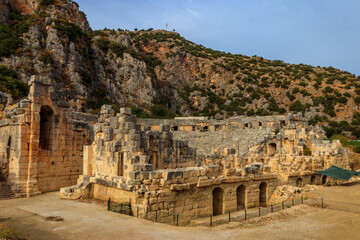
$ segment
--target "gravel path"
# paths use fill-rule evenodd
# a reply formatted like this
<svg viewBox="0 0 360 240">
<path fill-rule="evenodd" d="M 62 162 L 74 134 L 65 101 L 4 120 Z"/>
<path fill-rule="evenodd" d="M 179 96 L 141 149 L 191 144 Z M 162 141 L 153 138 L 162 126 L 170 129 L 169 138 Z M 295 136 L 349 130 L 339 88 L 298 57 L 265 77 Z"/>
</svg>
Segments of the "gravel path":
<svg viewBox="0 0 360 240">
<path fill-rule="evenodd" d="M 271 239 L 359 239 L 360 233 L 360 214 L 352 212 L 315 208 L 303 205 L 256 219 L 245 222 L 226 224 L 211 228 L 205 227 L 176 227 L 159 224 L 106 211 L 105 203 L 90 201 L 75 201 L 61 200 L 57 193 L 49 193 L 31 198 L 0 201 L 0 219 L 9 218 L 10 225 L 28 239 L 42 240 L 73 239 L 81 240 L 114 239 L 158 239 L 162 240 L 169 239 L 260 239 L 264 240 Z M 354 204 L 360 204 L 360 183 L 354 183 L 347 186 L 326 187 L 308 194 L 340 201 L 348 201 Z"/>
</svg>

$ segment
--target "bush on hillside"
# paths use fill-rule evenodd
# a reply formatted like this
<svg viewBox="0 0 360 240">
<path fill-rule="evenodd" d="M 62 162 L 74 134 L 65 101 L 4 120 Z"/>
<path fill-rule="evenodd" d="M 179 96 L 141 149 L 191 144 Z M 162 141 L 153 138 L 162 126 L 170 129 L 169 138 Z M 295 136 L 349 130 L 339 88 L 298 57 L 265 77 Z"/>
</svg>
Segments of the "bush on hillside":
<svg viewBox="0 0 360 240">
<path fill-rule="evenodd" d="M 16 74 L 13 70 L 9 69 L 4 66 L 0 66 L 0 91 L 10 94 L 15 99 L 19 99 L 27 96 L 29 91 L 29 88 L 27 84 L 17 79 L 17 75 Z"/>
</svg>

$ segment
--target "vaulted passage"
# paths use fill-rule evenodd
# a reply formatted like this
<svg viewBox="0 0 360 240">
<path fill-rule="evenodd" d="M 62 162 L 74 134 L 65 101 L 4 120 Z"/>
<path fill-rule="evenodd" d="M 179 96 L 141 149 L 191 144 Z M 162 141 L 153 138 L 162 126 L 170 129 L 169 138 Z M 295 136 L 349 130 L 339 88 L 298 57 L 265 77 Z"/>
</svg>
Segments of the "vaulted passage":
<svg viewBox="0 0 360 240">
<path fill-rule="evenodd" d="M 213 197 L 213 214 L 214 216 L 223 214 L 223 196 L 224 198 L 223 189 L 221 188 L 215 188 L 212 193 Z"/>
<path fill-rule="evenodd" d="M 46 150 L 50 150 L 51 148 L 52 130 L 53 110 L 48 106 L 43 106 L 41 107 L 40 116 L 40 142 L 39 144 L 41 149 Z"/>
<path fill-rule="evenodd" d="M 259 205 L 263 207 L 267 206 L 266 205 L 267 199 L 266 192 L 267 184 L 264 182 L 262 182 L 259 187 Z"/>
<path fill-rule="evenodd" d="M 245 209 L 245 193 L 246 187 L 244 185 L 240 185 L 237 189 L 237 210 L 240 210 Z"/>
</svg>

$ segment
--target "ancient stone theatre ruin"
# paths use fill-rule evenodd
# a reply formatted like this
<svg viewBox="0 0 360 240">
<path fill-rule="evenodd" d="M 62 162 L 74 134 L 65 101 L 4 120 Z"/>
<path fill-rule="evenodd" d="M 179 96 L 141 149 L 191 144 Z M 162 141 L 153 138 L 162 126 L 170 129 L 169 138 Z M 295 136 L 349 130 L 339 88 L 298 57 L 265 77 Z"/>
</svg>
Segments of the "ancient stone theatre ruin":
<svg viewBox="0 0 360 240">
<path fill-rule="evenodd" d="M 73 106 L 67 102 L 57 101 L 51 94 L 53 88 L 49 79 L 34 76 L 30 82 L 30 92 L 28 98 L 14 104 L 9 104 L 10 99 L 2 98 L 2 119 L 0 123 L 1 144 L 0 148 L 1 180 L 9 186 L 14 194 L 21 197 L 60 189 L 60 196 L 66 199 L 93 198 L 118 202 L 130 202 L 132 210 L 142 218 L 171 223 L 175 214 L 180 214 L 184 222 L 204 216 L 223 214 L 227 212 L 268 205 L 271 196 L 277 186 L 287 184 L 298 186 L 309 184 L 323 184 L 331 179 L 322 178 L 313 171 L 324 169 L 334 165 L 348 169 L 348 154 L 338 141 L 325 141 L 322 129 L 316 126 L 309 126 L 301 120 L 301 115 L 253 117 L 235 117 L 223 120 L 212 120 L 205 117 L 187 117 L 171 119 L 137 119 L 128 108 L 122 108 L 116 116 L 111 107 L 104 104 L 99 117 L 75 111 Z"/>
</svg>

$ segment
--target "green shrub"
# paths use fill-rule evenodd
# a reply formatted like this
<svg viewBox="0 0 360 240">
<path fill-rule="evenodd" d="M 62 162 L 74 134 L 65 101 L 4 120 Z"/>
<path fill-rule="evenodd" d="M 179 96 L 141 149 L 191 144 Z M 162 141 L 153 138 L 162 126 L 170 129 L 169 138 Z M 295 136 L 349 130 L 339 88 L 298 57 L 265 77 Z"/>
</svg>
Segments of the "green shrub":
<svg viewBox="0 0 360 240">
<path fill-rule="evenodd" d="M 351 94 L 347 92 L 342 95 L 346 96 L 344 97 L 351 98 Z"/>
<path fill-rule="evenodd" d="M 172 119 L 177 116 L 176 115 L 176 114 L 170 111 L 166 106 L 157 104 L 159 105 L 155 105 L 151 106 L 150 110 L 151 112 L 151 117 L 154 118 L 165 118 Z"/>
<path fill-rule="evenodd" d="M 253 116 L 255 113 L 253 109 L 249 109 L 246 113 L 247 116 Z"/>
<path fill-rule="evenodd" d="M 44 63 L 45 64 L 51 64 L 53 63 L 53 59 L 52 59 L 50 51 L 46 49 L 41 49 L 40 51 L 40 55 L 38 59 L 40 61 Z"/>
<path fill-rule="evenodd" d="M 82 29 L 77 25 L 73 23 L 69 22 L 64 22 L 56 21 L 56 28 L 58 31 L 58 33 L 64 36 L 67 36 L 71 42 L 75 42 L 78 38 L 82 38 L 82 37 L 86 36 L 86 35 Z"/>
<path fill-rule="evenodd" d="M 105 104 L 111 104 L 111 102 L 108 98 L 109 94 L 105 87 L 103 86 L 97 86 L 91 93 L 87 100 L 86 101 L 86 107 L 89 109 L 98 110 L 96 111 L 100 110 L 101 106 Z"/>
<path fill-rule="evenodd" d="M 343 103 L 344 104 L 348 102 L 348 99 L 345 97 L 340 97 L 335 100 L 339 103 Z"/>
<path fill-rule="evenodd" d="M 106 37 L 102 37 L 98 39 L 97 39 L 95 44 L 96 44 L 97 47 L 104 52 L 107 52 L 109 48 L 110 42 L 108 38 Z"/>
<path fill-rule="evenodd" d="M 27 96 L 29 91 L 29 88 L 27 84 L 17 79 L 17 75 L 16 74 L 13 70 L 9 69 L 4 66 L 0 66 L 0 91 L 10 94 L 11 94 L 14 99 L 19 99 Z"/>
<path fill-rule="evenodd" d="M 122 58 L 124 53 L 127 51 L 127 47 L 124 45 L 118 43 L 112 42 L 109 45 L 109 47 L 114 54 L 118 57 Z"/>
<path fill-rule="evenodd" d="M 332 88 L 329 86 L 328 86 L 323 90 L 327 93 L 329 93 L 333 92 L 333 88 Z"/>
<path fill-rule="evenodd" d="M 27 18 L 20 16 L 22 15 L 16 12 L 11 12 L 10 15 L 10 23 L 6 24 L 0 26 L 0 57 L 8 57 L 15 52 L 15 50 L 19 48 L 23 42 L 21 38 L 22 34 L 28 31 L 30 24 L 26 19 Z"/>
<path fill-rule="evenodd" d="M 56 0 L 41 0 L 40 3 L 41 6 L 45 6 L 52 5 L 56 3 Z"/>
<path fill-rule="evenodd" d="M 354 100 L 356 104 L 360 104 L 360 96 L 358 96 L 354 98 Z"/>
<path fill-rule="evenodd" d="M 143 109 L 130 105 L 132 106 L 128 106 L 128 108 L 131 108 L 132 112 L 132 114 L 136 115 L 139 118 L 150 118 L 150 117 Z"/>
<path fill-rule="evenodd" d="M 305 110 L 304 104 L 303 106 L 299 100 L 297 100 L 291 104 L 289 108 L 290 111 L 300 112 Z"/>
<path fill-rule="evenodd" d="M 348 141 L 348 146 L 351 147 L 354 152 L 359 153 L 360 153 L 360 142 L 358 141 Z"/>
<path fill-rule="evenodd" d="M 294 95 L 300 91 L 299 88 L 295 87 L 292 91 L 293 96 Z"/>
<path fill-rule="evenodd" d="M 311 156 L 311 154 L 312 154 L 310 150 L 307 146 L 308 145 L 304 145 L 303 148 L 303 152 L 304 156 Z"/>
<path fill-rule="evenodd" d="M 89 71 L 85 70 L 80 70 L 81 80 L 82 84 L 84 84 L 86 86 L 90 87 L 92 83 L 92 77 Z"/>
</svg>

